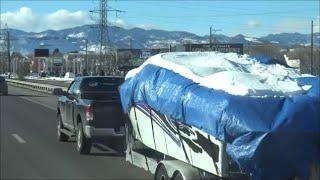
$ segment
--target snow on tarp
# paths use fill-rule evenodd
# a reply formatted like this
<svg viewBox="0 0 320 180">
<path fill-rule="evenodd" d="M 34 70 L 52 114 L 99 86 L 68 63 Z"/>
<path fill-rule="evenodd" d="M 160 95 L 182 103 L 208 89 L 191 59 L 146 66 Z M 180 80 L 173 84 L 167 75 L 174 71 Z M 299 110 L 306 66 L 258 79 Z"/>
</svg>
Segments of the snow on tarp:
<svg viewBox="0 0 320 180">
<path fill-rule="evenodd" d="M 140 67 L 129 72 L 126 77 L 126 81 L 120 87 L 121 100 L 123 108 L 127 113 L 134 103 L 143 102 L 155 109 L 184 123 L 197 127 L 227 143 L 227 154 L 246 172 L 252 174 L 253 179 L 285 179 L 296 176 L 304 180 L 308 178 L 311 164 L 320 164 L 319 138 L 320 134 L 320 98 L 319 77 L 301 77 L 296 71 L 277 64 L 266 65 L 246 55 L 240 56 L 233 53 L 201 52 L 191 53 L 166 53 L 153 56 Z"/>
</svg>

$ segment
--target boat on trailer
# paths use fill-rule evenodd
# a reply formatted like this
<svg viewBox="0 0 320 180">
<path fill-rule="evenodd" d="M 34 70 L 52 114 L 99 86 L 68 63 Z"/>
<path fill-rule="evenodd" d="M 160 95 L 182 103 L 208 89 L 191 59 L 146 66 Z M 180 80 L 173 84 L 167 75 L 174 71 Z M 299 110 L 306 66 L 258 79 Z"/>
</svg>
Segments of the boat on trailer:
<svg viewBox="0 0 320 180">
<path fill-rule="evenodd" d="M 224 54 L 213 52 L 198 52 L 196 53 L 170 53 L 160 54 L 153 57 L 140 67 L 129 72 L 124 83 L 120 88 L 121 103 L 124 110 L 128 115 L 126 126 L 126 139 L 127 144 L 126 159 L 133 164 L 144 168 L 154 174 L 156 179 L 184 179 L 286 179 L 290 178 L 307 179 L 319 179 L 320 149 L 320 127 L 319 123 L 320 95 L 319 77 L 301 77 L 292 70 L 278 65 L 263 65 L 249 58 L 232 54 Z M 218 67 L 202 67 L 202 72 L 197 71 L 196 67 L 192 67 L 186 70 L 175 65 L 189 59 L 184 65 L 190 65 L 195 58 L 198 62 L 202 60 L 222 60 L 219 64 L 227 64 L 225 69 Z M 264 76 L 272 73 L 273 69 L 279 69 L 286 72 L 287 77 L 282 77 Z M 221 89 L 208 81 L 216 82 L 217 77 L 226 79 L 221 85 Z M 213 71 L 218 73 L 203 78 L 195 75 Z M 249 79 L 254 79 L 245 88 L 249 87 L 253 89 L 243 89 L 243 82 Z M 239 73 L 234 71 L 229 73 L 230 68 L 239 69 Z M 262 72 L 248 72 L 258 69 Z M 235 60 L 227 60 L 231 57 L 235 57 Z M 235 84 L 237 88 L 229 88 Z M 222 61 L 231 61 L 227 63 Z"/>
</svg>

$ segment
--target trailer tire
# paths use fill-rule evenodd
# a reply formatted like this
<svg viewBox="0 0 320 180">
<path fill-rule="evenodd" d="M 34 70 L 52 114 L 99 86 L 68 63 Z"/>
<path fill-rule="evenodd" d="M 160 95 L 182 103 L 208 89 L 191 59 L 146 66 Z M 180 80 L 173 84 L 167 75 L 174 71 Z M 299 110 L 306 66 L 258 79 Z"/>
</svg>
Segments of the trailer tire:
<svg viewBox="0 0 320 180">
<path fill-rule="evenodd" d="M 157 169 L 155 174 L 155 178 L 153 179 L 158 180 L 170 180 L 170 177 L 169 177 L 164 165 L 162 163 Z"/>
<path fill-rule="evenodd" d="M 182 174 L 178 171 L 176 171 L 173 176 L 172 179 L 173 180 L 185 180 L 185 179 Z"/>
</svg>

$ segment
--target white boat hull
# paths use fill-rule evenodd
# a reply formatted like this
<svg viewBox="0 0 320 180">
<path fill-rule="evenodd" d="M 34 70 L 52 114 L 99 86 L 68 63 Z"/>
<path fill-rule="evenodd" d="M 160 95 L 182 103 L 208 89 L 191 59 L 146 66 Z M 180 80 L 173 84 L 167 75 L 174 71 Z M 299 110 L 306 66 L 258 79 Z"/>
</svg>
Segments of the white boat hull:
<svg viewBox="0 0 320 180">
<path fill-rule="evenodd" d="M 146 104 L 138 104 L 130 109 L 129 116 L 135 136 L 135 138 L 149 148 L 150 148 L 171 157 L 189 164 L 195 167 L 221 177 L 228 177 L 228 162 L 225 149 L 225 144 L 214 137 L 209 135 L 201 130 L 191 126 L 184 125 L 160 113 L 153 110 Z"/>
</svg>

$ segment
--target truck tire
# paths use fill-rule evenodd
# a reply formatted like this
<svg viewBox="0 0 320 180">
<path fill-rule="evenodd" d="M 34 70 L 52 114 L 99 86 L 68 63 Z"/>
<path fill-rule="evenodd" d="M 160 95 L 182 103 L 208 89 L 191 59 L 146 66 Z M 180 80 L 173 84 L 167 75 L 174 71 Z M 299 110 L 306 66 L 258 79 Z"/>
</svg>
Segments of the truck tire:
<svg viewBox="0 0 320 180">
<path fill-rule="evenodd" d="M 77 128 L 76 143 L 77 149 L 80 154 L 89 154 L 91 149 L 92 144 L 90 139 L 89 139 L 84 136 L 82 124 L 83 123 L 79 122 Z"/>
<path fill-rule="evenodd" d="M 157 169 L 155 174 L 155 178 L 153 179 L 158 180 L 170 180 L 170 177 L 169 177 L 167 172 L 164 166 L 164 165 L 161 164 Z"/>
<path fill-rule="evenodd" d="M 57 120 L 57 137 L 58 141 L 63 142 L 64 142 L 68 141 L 69 137 L 65 134 L 60 131 L 62 128 L 63 130 L 62 120 L 61 116 L 59 113 Z"/>
</svg>

